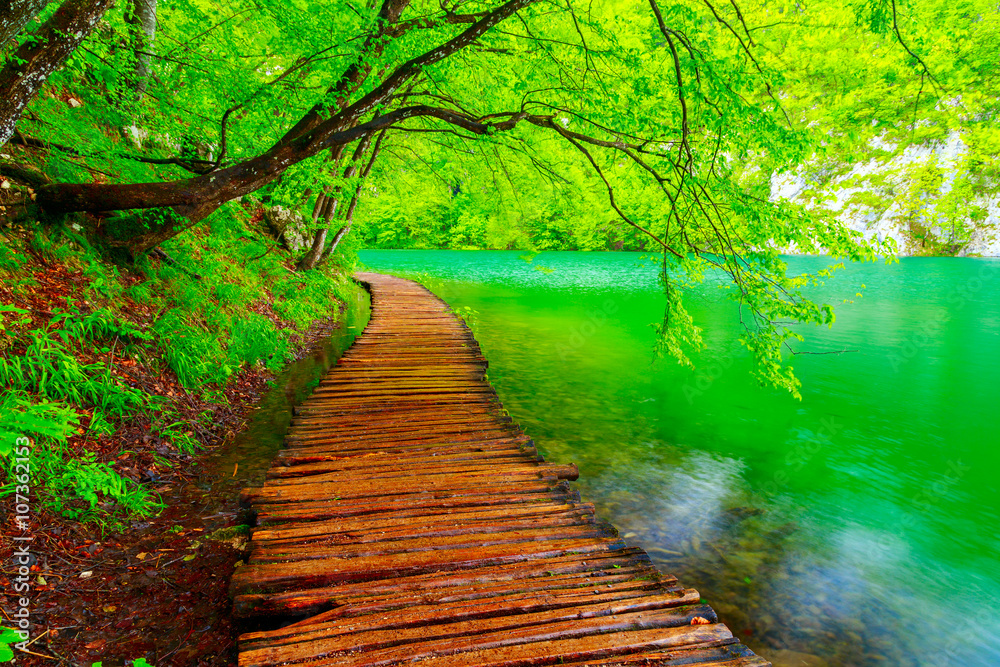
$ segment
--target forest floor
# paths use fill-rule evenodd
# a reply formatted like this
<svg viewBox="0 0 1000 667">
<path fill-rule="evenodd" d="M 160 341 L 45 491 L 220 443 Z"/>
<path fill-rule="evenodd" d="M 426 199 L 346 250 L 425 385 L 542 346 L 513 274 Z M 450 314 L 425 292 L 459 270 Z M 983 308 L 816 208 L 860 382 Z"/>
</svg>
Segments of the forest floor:
<svg viewBox="0 0 1000 667">
<path fill-rule="evenodd" d="M 128 466 L 139 467 L 154 485 L 164 507 L 156 516 L 125 522 L 112 530 L 104 523 L 82 523 L 45 510 L 35 515 L 32 528 L 31 605 L 32 641 L 29 654 L 16 653 L 16 665 L 85 665 L 101 662 L 103 667 L 123 667 L 142 657 L 155 667 L 232 665 L 236 663 L 236 632 L 230 614 L 229 580 L 234 569 L 243 563 L 249 529 L 239 505 L 240 481 L 204 486 L 198 473 L 240 430 L 266 390 L 270 373 L 255 370 L 243 372 L 228 388 L 229 403 L 223 410 L 192 398 L 192 411 L 215 407 L 217 445 L 194 456 L 180 454 L 168 444 L 137 429 L 100 440 L 107 452 L 130 451 Z M 6 609 L 13 608 L 15 567 L 10 565 L 13 545 L 5 542 L 0 546 L 1 572 Z M 327 336 L 338 320 L 332 318 L 318 322 L 301 341 L 295 356 L 300 359 Z M 15 625 L 5 612 L 2 625 Z M 174 463 L 169 467 L 162 465 L 164 457 Z"/>
<path fill-rule="evenodd" d="M 63 437 L 33 437 L 29 526 L 18 534 L 30 538 L 30 590 L 23 592 L 14 585 L 23 580 L 15 554 L 14 459 L 0 456 L 0 515 L 0 626 L 16 627 L 20 598 L 30 600 L 30 637 L 27 652 L 15 651 L 15 665 L 107 667 L 149 664 L 157 667 L 236 664 L 236 632 L 230 615 L 229 578 L 244 557 L 249 527 L 238 502 L 242 480 L 235 472 L 206 477 L 206 470 L 242 429 L 282 365 L 311 353 L 341 324 L 343 291 L 352 289 L 343 273 L 298 275 L 285 254 L 272 252 L 261 260 L 245 260 L 226 248 L 212 249 L 212 235 L 239 235 L 254 219 L 235 215 L 205 231 L 200 239 L 168 248 L 175 259 L 196 267 L 202 276 L 152 258 L 143 269 L 116 268 L 53 230 L 37 232 L 6 227 L 0 240 L 0 368 L 9 374 L 0 396 L 6 422 L 31 413 L 32 405 L 51 405 L 73 413 L 72 432 Z M 198 361 L 198 351 L 182 347 L 195 336 L 203 337 L 232 370 L 225 380 L 185 386 L 172 366 L 170 354 L 181 352 Z M 114 416 L 99 397 L 80 401 L 54 392 L 60 364 L 78 367 L 111 397 L 130 390 L 144 402 Z M 264 324 L 256 338 L 266 348 L 282 347 L 281 360 L 233 361 L 239 327 L 247 321 Z M 95 313 L 109 313 L 117 329 L 147 334 L 128 343 L 128 334 L 101 337 L 77 334 L 71 325 Z M 154 501 L 135 511 L 124 493 L 116 494 L 83 477 L 91 470 L 107 471 L 129 491 Z M 167 312 L 182 312 L 184 324 L 162 335 L 156 328 Z M 39 380 L 35 370 L 58 354 Z M 298 296 L 284 302 L 276 297 L 281 290 Z M 1 423 L 0 436 L 16 426 Z M 244 254 L 258 256 L 259 249 L 249 247 Z M 227 289 L 241 293 L 226 301 Z M 282 303 L 298 310 L 277 311 Z"/>
</svg>

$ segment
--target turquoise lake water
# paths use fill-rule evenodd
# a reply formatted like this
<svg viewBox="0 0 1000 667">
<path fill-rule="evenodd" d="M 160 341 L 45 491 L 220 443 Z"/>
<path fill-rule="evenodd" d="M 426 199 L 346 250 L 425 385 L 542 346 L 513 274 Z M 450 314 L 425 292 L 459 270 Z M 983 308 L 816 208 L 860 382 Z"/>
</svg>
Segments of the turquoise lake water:
<svg viewBox="0 0 1000 667">
<path fill-rule="evenodd" d="M 792 362 L 803 386 L 801 402 L 751 379 L 747 354 L 739 344 L 735 307 L 710 286 L 689 295 L 688 308 L 703 327 L 706 345 L 692 371 L 655 357 L 653 324 L 662 318 L 663 302 L 653 265 L 630 253 L 541 253 L 529 259 L 514 251 L 363 251 L 360 261 L 375 271 L 430 274 L 433 289 L 453 306 L 474 309 L 474 329 L 490 362 L 489 376 L 509 411 L 552 462 L 578 462 L 582 475 L 576 487 L 633 544 L 644 547 L 662 568 L 699 590 L 743 641 L 778 664 L 792 664 L 793 651 L 821 657 L 827 665 L 1000 665 L 1000 260 L 908 257 L 897 264 L 851 265 L 810 295 L 837 306 L 834 328 L 803 327 L 802 351 L 844 353 L 795 356 Z M 790 272 L 801 273 L 826 265 L 824 258 L 789 257 Z M 864 283 L 864 298 L 853 297 Z"/>
</svg>

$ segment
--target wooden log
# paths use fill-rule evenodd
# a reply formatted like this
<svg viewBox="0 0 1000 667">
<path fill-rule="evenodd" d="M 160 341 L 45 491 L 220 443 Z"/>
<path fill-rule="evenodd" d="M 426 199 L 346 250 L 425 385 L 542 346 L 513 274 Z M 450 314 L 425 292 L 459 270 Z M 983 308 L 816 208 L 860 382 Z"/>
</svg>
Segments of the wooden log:
<svg viewBox="0 0 1000 667">
<path fill-rule="evenodd" d="M 508 505 L 500 509 L 495 508 L 449 511 L 433 515 L 400 517 L 396 512 L 330 521 L 292 524 L 286 524 L 276 528 L 257 528 L 251 534 L 255 543 L 336 534 L 355 534 L 373 530 L 390 531 L 395 528 L 409 528 L 414 530 L 442 525 L 471 526 L 479 523 L 503 520 L 515 521 L 522 520 L 536 520 L 540 517 L 559 517 L 567 515 L 594 517 L 594 508 L 592 504 L 557 503 Z"/>
<path fill-rule="evenodd" d="M 384 497 L 424 492 L 447 492 L 453 495 L 478 494 L 487 491 L 502 491 L 516 485 L 521 493 L 540 492 L 551 488 L 558 480 L 556 476 L 537 469 L 521 471 L 513 471 L 488 475 L 479 475 L 472 473 L 459 475 L 447 474 L 420 476 L 405 479 L 395 478 L 364 480 L 353 483 L 326 483 L 320 482 L 285 485 L 266 484 L 265 486 L 245 489 L 241 496 L 243 502 L 288 503 L 334 499 Z"/>
<path fill-rule="evenodd" d="M 542 463 L 544 459 L 533 448 L 529 449 L 519 444 L 511 444 L 503 448 L 486 450 L 472 446 L 442 453 L 429 453 L 425 450 L 396 452 L 391 455 L 383 450 L 368 453 L 343 456 L 331 454 L 325 458 L 302 461 L 303 457 L 279 457 L 267 473 L 268 478 L 282 478 L 306 476 L 329 472 L 356 470 L 373 470 L 379 468 L 397 468 L 405 466 L 413 466 L 419 468 L 432 465 L 443 466 L 457 466 L 467 462 L 502 462 L 506 461 Z"/>
<path fill-rule="evenodd" d="M 399 443 L 426 440 L 442 440 L 467 441 L 481 439 L 493 439 L 505 437 L 516 437 L 522 434 L 516 425 L 501 423 L 467 424 L 438 427 L 426 427 L 417 426 L 409 430 L 390 429 L 385 432 L 379 430 L 331 435 L 328 431 L 322 430 L 313 432 L 296 430 L 285 437 L 285 442 L 290 447 L 321 444 L 333 445 L 342 444 L 355 448 L 370 442 L 375 449 L 380 444 L 385 443 L 395 446 Z"/>
<path fill-rule="evenodd" d="M 414 534 L 390 540 L 362 540 L 344 543 L 311 541 L 303 544 L 286 542 L 258 545 L 251 555 L 249 563 L 285 563 L 327 559 L 332 556 L 339 558 L 352 558 L 394 554 L 414 554 L 428 551 L 470 549 L 503 545 L 518 545 L 532 542 L 565 541 L 577 539 L 618 537 L 617 530 L 609 524 L 595 522 L 590 524 L 577 524 L 549 527 L 487 530 L 449 534 L 433 534 L 429 536 Z"/>
<path fill-rule="evenodd" d="M 315 588 L 340 582 L 365 581 L 437 571 L 452 571 L 566 555 L 570 553 L 584 555 L 623 549 L 626 545 L 619 539 L 593 537 L 567 540 L 551 540 L 492 545 L 487 547 L 438 550 L 348 558 L 331 557 L 283 563 L 248 564 L 236 570 L 232 580 L 232 590 L 238 593 L 247 590 L 263 592 L 295 588 Z"/>
<path fill-rule="evenodd" d="M 440 637 L 449 633 L 429 626 L 473 620 L 508 618 L 505 623 L 521 626 L 550 621 L 570 613 L 586 617 L 617 613 L 629 610 L 684 607 L 699 604 L 698 591 L 661 587 L 651 583 L 631 579 L 606 585 L 604 581 L 550 590 L 529 589 L 485 595 L 474 598 L 466 596 L 417 601 L 417 596 L 391 596 L 365 601 L 352 602 L 275 630 L 243 634 L 240 643 L 247 648 L 286 645 L 309 640 L 366 631 L 410 628 L 423 630 L 426 637 Z"/>
<path fill-rule="evenodd" d="M 255 504 L 258 521 L 262 525 L 294 521 L 311 521 L 371 515 L 394 512 L 399 516 L 425 516 L 429 514 L 444 513 L 458 509 L 508 506 L 512 503 L 580 502 L 579 493 L 566 487 L 541 485 L 540 488 L 525 491 L 521 488 L 460 490 L 447 493 L 431 493 L 423 492 L 405 494 L 391 498 L 347 499 L 304 501 L 294 504 Z"/>
<path fill-rule="evenodd" d="M 487 456 L 492 452 L 508 452 L 514 447 L 520 448 L 527 456 L 538 456 L 531 439 L 526 436 L 518 436 L 513 438 L 504 438 L 481 441 L 462 442 L 430 441 L 400 445 L 388 445 L 369 451 L 363 449 L 331 450 L 321 445 L 312 447 L 304 446 L 279 451 L 274 464 L 278 466 L 314 462 L 346 462 L 358 460 L 362 457 L 427 457 L 446 456 L 452 454 L 482 453 Z"/>
<path fill-rule="evenodd" d="M 518 636 L 555 638 L 584 636 L 611 628 L 633 629 L 637 627 L 689 627 L 693 618 L 698 616 L 715 618 L 714 612 L 705 605 L 676 607 L 678 596 L 651 596 L 596 602 L 579 606 L 558 607 L 534 612 L 529 611 L 440 623 L 435 623 L 433 617 L 428 625 L 413 628 L 379 627 L 383 618 L 367 619 L 343 619 L 338 622 L 298 628 L 299 632 L 268 643 L 268 647 L 243 651 L 241 664 L 260 666 L 303 662 L 320 655 L 361 651 L 371 654 L 382 653 L 376 661 L 384 661 L 389 655 L 399 662 L 462 651 L 452 648 L 458 641 L 467 640 L 471 645 L 487 648 L 510 645 L 511 638 L 499 639 L 500 633 Z M 494 604 L 495 610 L 511 612 L 511 608 Z"/>
<path fill-rule="evenodd" d="M 575 464 L 561 465 L 542 463 L 520 459 L 511 460 L 485 461 L 481 464 L 471 464 L 467 461 L 461 461 L 454 464 L 426 464 L 422 466 L 385 466 L 363 469 L 339 470 L 308 475 L 272 477 L 268 482 L 268 487 L 272 489 L 323 483 L 340 485 L 402 478 L 411 481 L 444 477 L 451 479 L 477 477 L 548 476 L 572 481 L 578 479 L 578 469 Z"/>
<path fill-rule="evenodd" d="M 373 437 L 366 441 L 349 440 L 345 441 L 314 439 L 309 441 L 289 442 L 289 456 L 315 452 L 348 454 L 353 453 L 362 453 L 408 451 L 420 448 L 429 450 L 435 447 L 443 449 L 451 447 L 476 445 L 483 448 L 488 447 L 493 443 L 507 443 L 515 441 L 526 442 L 531 441 L 525 436 L 517 432 L 499 431 L 495 433 L 461 434 L 437 434 L 431 437 L 382 439 Z"/>
<path fill-rule="evenodd" d="M 618 551 L 592 552 L 582 559 L 577 555 L 537 558 L 515 563 L 471 568 L 455 571 L 441 571 L 386 579 L 265 593 L 249 592 L 236 595 L 234 599 L 234 614 L 238 617 L 281 614 L 298 615 L 317 612 L 328 607 L 379 603 L 391 609 L 397 599 L 404 605 L 413 604 L 415 599 L 427 602 L 486 598 L 504 594 L 533 593 L 540 590 L 557 590 L 637 578 L 645 578 L 665 586 L 676 582 L 675 578 L 662 576 L 654 569 L 648 557 L 639 550 L 626 548 Z"/>
<path fill-rule="evenodd" d="M 605 658 L 595 661 L 568 663 L 582 666 L 621 667 L 658 665 L 662 666 L 699 665 L 710 665 L 714 667 L 770 667 L 770 662 L 754 654 L 750 649 L 734 639 L 711 642 L 709 646 L 703 645 L 695 648 L 679 647 L 669 651 L 644 651 L 628 655 Z"/>
<path fill-rule="evenodd" d="M 294 664 L 309 667 L 321 665 L 349 667 L 377 667 L 421 660 L 421 667 L 437 667 L 451 666 L 507 667 L 529 664 L 548 664 L 631 653 L 643 650 L 702 644 L 733 639 L 731 634 L 723 624 L 693 625 L 680 624 L 681 620 L 673 610 L 657 610 L 617 616 L 575 620 L 483 634 L 453 639 L 434 640 L 356 653 L 340 653 L 317 659 L 298 660 Z M 258 653 L 244 661 L 242 653 L 240 666 L 280 664 L 266 661 L 269 656 Z"/>
</svg>

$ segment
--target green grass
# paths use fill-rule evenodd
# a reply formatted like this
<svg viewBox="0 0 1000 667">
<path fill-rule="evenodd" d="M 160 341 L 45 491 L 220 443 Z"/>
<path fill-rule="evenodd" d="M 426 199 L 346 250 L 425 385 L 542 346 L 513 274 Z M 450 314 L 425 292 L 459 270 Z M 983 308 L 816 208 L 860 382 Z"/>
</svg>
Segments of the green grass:
<svg viewBox="0 0 1000 667">
<path fill-rule="evenodd" d="M 193 428 L 177 410 L 177 392 L 142 389 L 162 382 L 137 382 L 134 374 L 140 367 L 148 378 L 173 378 L 190 397 L 212 403 L 226 403 L 226 386 L 245 368 L 278 371 L 292 358 L 296 340 L 318 320 L 328 318 L 357 287 L 347 277 L 347 267 L 333 266 L 321 271 L 293 272 L 288 254 L 278 249 L 265 253 L 271 241 L 248 223 L 249 215 L 235 202 L 215 213 L 207 224 L 162 245 L 172 262 L 141 257 L 131 266 L 117 266 L 69 226 L 30 225 L 20 230 L 0 232 L 0 280 L 14 298 L 0 301 L 0 422 L 0 495 L 14 492 L 12 451 L 17 436 L 32 438 L 32 481 L 44 507 L 74 519 L 108 521 L 109 517 L 142 515 L 158 511 L 159 500 L 147 487 L 115 471 L 116 454 L 92 445 L 138 419 L 182 454 L 193 454 L 202 447 Z M 31 311 L 18 306 L 38 289 L 31 272 L 46 271 L 60 264 L 78 285 L 49 308 L 50 316 L 32 325 Z M 157 465 L 172 465 L 170 460 L 154 455 Z M 353 255 L 343 259 L 353 266 Z"/>
</svg>

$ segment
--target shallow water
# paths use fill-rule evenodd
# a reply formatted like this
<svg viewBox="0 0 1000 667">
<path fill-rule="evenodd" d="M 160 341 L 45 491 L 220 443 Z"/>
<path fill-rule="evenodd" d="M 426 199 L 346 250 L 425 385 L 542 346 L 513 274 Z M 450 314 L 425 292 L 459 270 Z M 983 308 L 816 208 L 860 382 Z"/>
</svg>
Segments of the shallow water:
<svg viewBox="0 0 1000 667">
<path fill-rule="evenodd" d="M 278 374 L 250 417 L 246 426 L 231 442 L 206 459 L 199 473 L 199 485 L 205 490 L 214 490 L 214 495 L 223 503 L 244 487 L 260 485 L 264 482 L 265 474 L 283 443 L 293 415 L 293 408 L 306 399 L 325 374 L 364 330 L 370 316 L 370 298 L 364 290 L 358 290 L 353 301 L 347 303 L 336 327 L 324 338 L 311 348 L 305 356 L 290 363 Z"/>
<path fill-rule="evenodd" d="M 630 253 L 541 253 L 528 261 L 515 252 L 364 251 L 360 258 L 369 268 L 391 272 L 425 272 L 435 277 L 434 289 L 452 305 L 476 310 L 474 329 L 490 361 L 489 376 L 509 410 L 551 461 L 579 463 L 581 492 L 634 543 L 646 548 L 662 567 L 701 591 L 742 639 L 778 664 L 794 664 L 790 650 L 820 656 L 830 665 L 1000 665 L 1000 450 L 1000 260 L 908 258 L 895 265 L 851 265 L 813 295 L 838 306 L 834 328 L 805 327 L 805 351 L 845 353 L 796 356 L 793 364 L 804 386 L 801 402 L 780 391 L 760 387 L 750 378 L 733 306 L 709 286 L 690 296 L 689 309 L 705 329 L 706 351 L 696 356 L 694 371 L 654 357 L 654 323 L 663 315 L 654 267 Z M 787 258 L 794 273 L 824 266 L 824 258 Z M 863 299 L 853 296 L 866 283 Z"/>
</svg>

